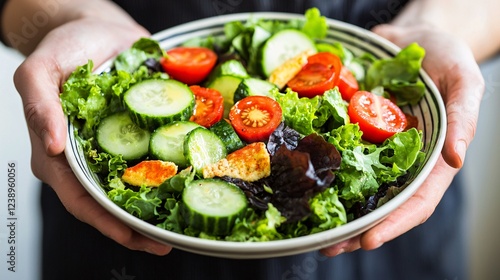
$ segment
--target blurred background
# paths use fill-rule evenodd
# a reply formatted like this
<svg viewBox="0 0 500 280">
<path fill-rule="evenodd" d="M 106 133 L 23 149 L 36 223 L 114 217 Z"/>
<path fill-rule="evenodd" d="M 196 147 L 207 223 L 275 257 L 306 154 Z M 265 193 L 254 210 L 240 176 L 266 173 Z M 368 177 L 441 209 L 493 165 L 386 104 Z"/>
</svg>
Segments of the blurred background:
<svg viewBox="0 0 500 280">
<path fill-rule="evenodd" d="M 7 221 L 7 191 L 6 184 L 2 183 L 0 190 L 0 279 L 18 280 L 16 279 L 33 280 L 39 279 L 40 263 L 39 255 L 40 249 L 41 220 L 39 202 L 40 183 L 32 174 L 30 168 L 30 145 L 20 97 L 15 90 L 12 80 L 13 73 L 22 60 L 22 56 L 0 44 L 0 150 L 1 180 L 5 181 L 8 162 L 15 162 L 17 166 L 16 207 L 16 273 L 8 272 L 8 239 L 10 232 L 6 225 Z M 500 267 L 497 263 L 500 256 L 500 243 L 497 239 L 500 234 L 500 225 L 498 221 L 500 189 L 495 173 L 500 165 L 500 130 L 496 129 L 500 115 L 500 56 L 484 63 L 481 67 L 487 86 L 482 105 L 482 109 L 475 139 L 468 152 L 465 166 L 462 170 L 467 184 L 467 213 L 471 279 L 496 279 L 492 276 L 500 276 Z"/>
</svg>

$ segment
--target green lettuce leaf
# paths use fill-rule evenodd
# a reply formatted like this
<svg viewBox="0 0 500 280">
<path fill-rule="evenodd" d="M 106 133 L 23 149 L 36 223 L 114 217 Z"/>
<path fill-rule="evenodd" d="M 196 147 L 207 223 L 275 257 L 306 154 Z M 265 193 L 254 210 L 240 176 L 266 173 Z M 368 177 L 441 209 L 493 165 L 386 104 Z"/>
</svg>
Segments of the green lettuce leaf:
<svg viewBox="0 0 500 280">
<path fill-rule="evenodd" d="M 327 138 L 339 151 L 342 156 L 341 167 L 336 173 L 337 179 L 336 183 L 339 190 L 339 196 L 346 201 L 347 209 L 356 202 L 364 202 L 366 198 L 376 193 L 381 184 L 386 183 L 395 182 L 397 178 L 404 175 L 410 170 L 420 164 L 423 157 L 422 146 L 422 134 L 414 128 L 407 131 L 398 133 L 388 139 L 379 148 L 375 145 L 363 142 L 361 138 L 362 134 L 357 124 L 350 124 L 333 130 L 332 130 Z"/>
<path fill-rule="evenodd" d="M 283 235 L 278 230 L 279 226 L 286 220 L 274 206 L 269 203 L 268 208 L 264 213 L 263 217 L 259 217 L 253 210 L 247 212 L 247 214 L 245 218 L 239 220 L 234 226 L 231 234 L 226 237 L 225 240 L 230 241 L 266 241 L 283 239 Z"/>
<path fill-rule="evenodd" d="M 382 182 L 387 182 L 394 181 L 399 176 L 406 173 L 409 170 L 420 164 L 424 154 L 421 150 L 423 146 L 422 137 L 422 132 L 414 128 L 412 128 L 405 132 L 395 134 L 395 135 L 384 142 L 385 149 L 381 154 L 380 160 L 384 165 L 392 167 L 391 172 L 379 174 L 379 177 L 383 177 Z"/>
<path fill-rule="evenodd" d="M 196 174 L 195 168 L 187 168 L 182 170 L 174 176 L 168 179 L 159 186 L 158 196 L 162 199 L 173 196 L 180 196 L 186 185 L 193 181 Z"/>
<path fill-rule="evenodd" d="M 327 91 L 319 98 L 323 101 L 322 102 L 319 110 L 320 112 L 324 110 L 329 117 L 324 123 L 318 123 L 314 126 L 318 127 L 322 126 L 330 120 L 329 129 L 339 127 L 349 123 L 349 117 L 346 103 L 343 99 L 337 87 Z"/>
<path fill-rule="evenodd" d="M 132 47 L 119 54 L 114 61 L 114 66 L 116 70 L 120 70 L 125 71 L 130 73 L 138 69 L 148 58 L 158 59 L 164 55 L 164 52 L 157 41 L 153 40 L 149 38 L 141 38 L 132 45 Z"/>
<path fill-rule="evenodd" d="M 398 106 L 410 104 L 417 104 L 425 93 L 425 86 L 422 81 L 418 79 L 422 61 L 425 55 L 425 50 L 416 43 L 412 43 L 400 51 L 394 58 L 386 59 L 380 59 L 374 62 L 368 69 L 365 80 L 366 89 L 370 90 L 378 86 L 381 86 L 396 97 Z"/>
<path fill-rule="evenodd" d="M 349 65 L 353 59 L 354 55 L 351 51 L 344 47 L 342 43 L 338 42 L 334 42 L 330 43 L 320 43 L 316 44 L 316 49 L 317 47 L 318 52 L 328 52 L 333 54 L 337 56 L 341 59 L 343 65 Z"/>
<path fill-rule="evenodd" d="M 312 222 L 313 226 L 310 233 L 314 233 L 334 228 L 347 223 L 347 218 L 346 211 L 337 194 L 337 190 L 333 188 L 329 188 L 322 192 L 317 194 L 311 199 L 310 204 L 312 213 L 309 219 Z"/>
<path fill-rule="evenodd" d="M 303 32 L 313 39 L 322 39 L 326 37 L 328 26 L 326 22 L 326 17 L 322 16 L 318 8 L 311 8 L 305 11 L 305 16 L 306 20 L 304 24 L 301 29 Z"/>
<path fill-rule="evenodd" d="M 339 152 L 346 150 L 352 150 L 358 146 L 366 146 L 362 139 L 362 132 L 359 127 L 358 123 L 349 123 L 337 128 L 332 130 L 327 137 L 327 141 L 331 143 L 336 147 Z M 370 145 L 374 147 L 376 145 Z"/>
<path fill-rule="evenodd" d="M 61 103 L 64 111 L 70 118 L 70 120 L 77 128 L 81 128 L 81 134 L 87 139 L 93 136 L 95 127 L 99 122 L 102 117 L 108 114 L 112 111 L 118 111 L 122 108 L 110 108 L 108 105 L 113 102 L 112 99 L 117 98 L 112 92 L 112 88 L 115 78 L 109 74 L 97 75 L 92 73 L 93 67 L 93 62 L 89 61 L 88 63 L 77 68 L 70 76 L 63 86 L 60 96 Z M 81 126 L 75 121 L 78 120 L 85 120 L 84 124 Z"/>
<path fill-rule="evenodd" d="M 163 222 L 157 224 L 156 226 L 167 230 L 182 234 L 185 227 L 185 224 L 180 212 L 180 204 L 176 199 L 172 198 L 167 198 L 164 207 L 168 212 L 165 214 L 159 215 L 158 219 L 164 219 Z"/>
<path fill-rule="evenodd" d="M 110 190 L 107 194 L 110 199 L 116 204 L 131 214 L 139 218 L 144 220 L 148 220 L 153 218 L 158 215 L 157 208 L 162 206 L 162 200 L 157 197 L 157 189 L 142 186 L 138 192 L 128 188 L 114 188 Z M 112 184 L 112 186 L 118 186 L 118 184 Z"/>
<path fill-rule="evenodd" d="M 316 8 L 310 8 L 305 13 L 305 19 L 294 19 L 285 21 L 251 18 L 244 23 L 237 21 L 229 22 L 224 25 L 224 41 L 218 40 L 211 37 L 205 39 L 190 41 L 189 45 L 207 46 L 217 50 L 222 53 L 237 53 L 246 63 L 247 71 L 253 75 L 261 75 L 261 71 L 260 58 L 261 48 L 264 42 L 274 34 L 282 30 L 289 29 L 293 29 L 300 30 L 313 39 L 320 39 L 325 37 L 328 29 L 325 16 L 321 16 L 320 11 Z"/>
<path fill-rule="evenodd" d="M 76 128 L 80 130 L 80 134 L 85 140 L 94 137 L 96 127 L 103 118 L 113 113 L 124 110 L 122 99 L 122 95 L 134 84 L 142 80 L 156 78 L 165 79 L 169 78 L 162 72 L 150 73 L 146 66 L 142 65 L 132 73 L 121 70 L 106 72 L 99 74 L 93 73 L 93 63 L 90 59 L 87 64 L 77 67 L 64 84 L 60 96 L 61 103 L 65 114 L 69 116 L 70 121 Z"/>
<path fill-rule="evenodd" d="M 325 92 L 322 96 L 316 96 L 313 98 L 299 98 L 297 93 L 287 88 L 286 93 L 281 93 L 277 90 L 271 93 L 272 95 L 282 108 L 284 120 L 286 125 L 294 129 L 301 134 L 306 135 L 313 133 L 320 133 L 326 129 L 328 130 L 348 123 L 349 119 L 347 112 L 347 105 L 342 99 L 340 94 L 336 88 Z"/>
<path fill-rule="evenodd" d="M 294 129 L 301 134 L 308 135 L 316 131 L 313 123 L 317 118 L 316 113 L 319 107 L 320 103 L 319 97 L 309 98 L 299 98 L 297 93 L 287 88 L 287 92 L 283 94 L 277 91 L 273 92 L 273 96 L 280 105 L 283 112 L 283 116 L 286 125 Z"/>
<path fill-rule="evenodd" d="M 340 196 L 348 202 L 352 203 L 365 200 L 365 197 L 372 195 L 378 190 L 380 184 L 377 180 L 377 175 L 376 170 L 386 168 L 380 163 L 379 159 L 381 150 L 377 149 L 373 152 L 367 154 L 360 145 L 352 150 L 346 150 L 342 152 L 342 160 L 340 169 L 336 177 L 343 183 L 343 187 L 340 190 Z"/>
</svg>

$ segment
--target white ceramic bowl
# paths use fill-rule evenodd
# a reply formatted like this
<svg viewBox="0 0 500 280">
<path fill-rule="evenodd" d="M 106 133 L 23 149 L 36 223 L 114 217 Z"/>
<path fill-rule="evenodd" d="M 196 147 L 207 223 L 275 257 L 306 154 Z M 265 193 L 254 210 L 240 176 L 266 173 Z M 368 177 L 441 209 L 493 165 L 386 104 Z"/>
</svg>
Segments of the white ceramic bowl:
<svg viewBox="0 0 500 280">
<path fill-rule="evenodd" d="M 367 215 L 339 227 L 319 233 L 291 239 L 265 242 L 233 242 L 208 240 L 182 235 L 159 228 L 135 217 L 123 210 L 108 199 L 105 192 L 98 182 L 97 178 L 90 170 L 81 149 L 73 135 L 73 127 L 69 123 L 66 155 L 69 163 L 77 177 L 90 194 L 106 209 L 115 216 L 134 229 L 144 235 L 182 250 L 212 256 L 244 259 L 274 257 L 296 254 L 319 249 L 340 242 L 364 232 L 378 223 L 412 196 L 429 174 L 437 161 L 443 145 L 446 132 L 446 117 L 444 105 L 438 90 L 425 72 L 421 71 L 420 78 L 426 85 L 426 94 L 418 105 L 403 109 L 419 119 L 419 129 L 423 130 L 425 161 L 418 173 L 411 176 L 404 190 L 388 202 Z M 156 34 L 152 37 L 159 41 L 163 48 L 167 49 L 180 44 L 190 38 L 211 35 L 223 35 L 223 25 L 228 22 L 238 20 L 245 21 L 251 17 L 284 20 L 303 17 L 303 15 L 264 12 L 228 15 L 204 19 L 177 26 Z M 349 24 L 328 19 L 329 30 L 327 40 L 338 41 L 356 53 L 368 52 L 377 57 L 383 58 L 394 56 L 400 49 L 393 44 L 371 32 Z M 100 72 L 109 70 L 112 61 L 108 61 L 95 71 Z"/>
</svg>

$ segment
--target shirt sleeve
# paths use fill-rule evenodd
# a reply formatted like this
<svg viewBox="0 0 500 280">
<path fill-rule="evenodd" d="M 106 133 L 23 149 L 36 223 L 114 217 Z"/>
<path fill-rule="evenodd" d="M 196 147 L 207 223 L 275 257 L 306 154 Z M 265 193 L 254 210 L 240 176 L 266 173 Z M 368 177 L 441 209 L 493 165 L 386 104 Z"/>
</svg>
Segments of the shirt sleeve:
<svg viewBox="0 0 500 280">
<path fill-rule="evenodd" d="M 5 4 L 8 0 L 0 0 L 0 42 L 5 45 L 7 46 L 8 44 L 6 43 L 5 36 L 1 31 L 3 29 L 2 26 L 2 17 Z"/>
</svg>

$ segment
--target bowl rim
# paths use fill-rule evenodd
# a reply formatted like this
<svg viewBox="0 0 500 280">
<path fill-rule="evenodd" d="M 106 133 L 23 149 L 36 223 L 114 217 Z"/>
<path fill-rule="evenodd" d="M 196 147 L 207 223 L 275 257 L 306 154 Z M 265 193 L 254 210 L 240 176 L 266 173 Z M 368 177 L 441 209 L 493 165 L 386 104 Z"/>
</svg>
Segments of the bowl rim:
<svg viewBox="0 0 500 280">
<path fill-rule="evenodd" d="M 112 202 L 100 186 L 93 183 L 84 172 L 80 162 L 75 153 L 78 149 L 73 133 L 73 126 L 67 118 L 68 129 L 65 152 L 68 162 L 78 180 L 94 199 L 110 213 L 135 230 L 155 240 L 189 252 L 213 256 L 246 259 L 268 257 L 284 256 L 316 250 L 338 243 L 361 233 L 381 222 L 391 212 L 410 198 L 425 180 L 435 166 L 443 147 L 446 133 L 446 112 L 443 100 L 435 84 L 423 69 L 420 72 L 420 77 L 427 87 L 429 92 L 436 102 L 435 105 L 439 115 L 438 133 L 435 145 L 425 164 L 410 184 L 396 196 L 370 213 L 336 228 L 314 234 L 288 239 L 259 242 L 241 242 L 210 240 L 193 237 L 169 231 L 148 223 L 130 214 Z M 169 28 L 152 35 L 151 38 L 162 42 L 180 34 L 191 33 L 201 26 L 218 25 L 233 21 L 245 21 L 251 18 L 259 18 L 283 20 L 304 18 L 302 14 L 274 12 L 253 12 L 224 15 L 200 19 Z M 360 27 L 334 19 L 326 18 L 328 28 L 341 32 L 349 32 L 382 46 L 394 56 L 400 48 L 388 40 Z M 96 68 L 94 73 L 100 73 L 110 68 L 114 58 L 111 58 Z"/>
</svg>

